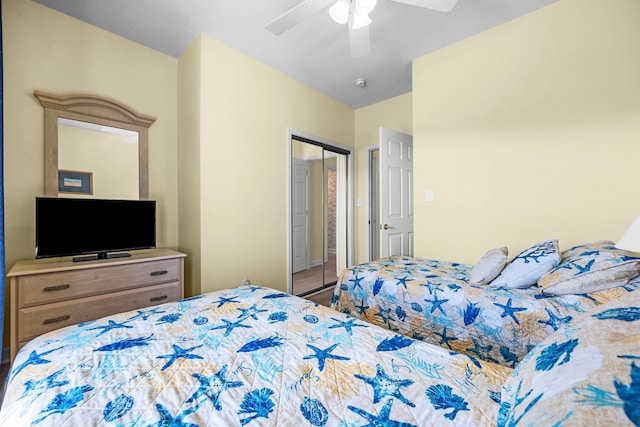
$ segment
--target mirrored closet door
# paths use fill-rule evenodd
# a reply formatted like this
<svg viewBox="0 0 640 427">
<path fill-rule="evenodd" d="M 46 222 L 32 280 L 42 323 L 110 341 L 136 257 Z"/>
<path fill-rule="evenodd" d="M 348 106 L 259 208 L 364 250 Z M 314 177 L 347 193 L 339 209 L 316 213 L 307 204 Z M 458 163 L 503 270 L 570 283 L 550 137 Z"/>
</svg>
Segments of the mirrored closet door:
<svg viewBox="0 0 640 427">
<path fill-rule="evenodd" d="M 336 147 L 329 146 L 302 138 L 292 138 L 292 145 L 292 179 L 291 187 L 292 225 L 292 292 L 296 295 L 306 296 L 320 290 L 332 287 L 336 282 L 340 271 L 346 266 L 347 249 L 347 163 L 348 153 Z"/>
</svg>

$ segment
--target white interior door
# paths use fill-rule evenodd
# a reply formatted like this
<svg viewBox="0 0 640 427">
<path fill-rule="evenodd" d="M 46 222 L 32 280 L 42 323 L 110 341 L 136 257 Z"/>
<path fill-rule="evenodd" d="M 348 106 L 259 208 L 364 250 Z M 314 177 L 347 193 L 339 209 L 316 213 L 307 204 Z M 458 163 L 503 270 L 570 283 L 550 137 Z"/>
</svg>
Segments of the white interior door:
<svg viewBox="0 0 640 427">
<path fill-rule="evenodd" d="M 309 232 L 308 209 L 308 165 L 306 161 L 298 158 L 292 158 L 292 268 L 294 273 L 304 270 L 308 268 L 308 246 Z"/>
<path fill-rule="evenodd" d="M 413 230 L 413 140 L 412 136 L 381 127 L 379 134 L 380 194 L 380 257 L 397 255 L 408 256 L 413 256 L 414 237 Z"/>
</svg>

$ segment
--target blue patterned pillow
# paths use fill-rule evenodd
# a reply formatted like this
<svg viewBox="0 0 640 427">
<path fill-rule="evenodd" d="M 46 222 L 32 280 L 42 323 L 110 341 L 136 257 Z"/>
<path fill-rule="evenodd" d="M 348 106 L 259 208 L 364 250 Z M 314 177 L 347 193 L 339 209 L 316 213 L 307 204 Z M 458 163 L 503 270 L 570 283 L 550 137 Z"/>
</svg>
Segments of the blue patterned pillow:
<svg viewBox="0 0 640 427">
<path fill-rule="evenodd" d="M 558 425 L 567 426 L 640 426 L 640 318 L 640 291 L 635 291 L 626 295 L 625 299 L 604 304 L 581 316 L 545 339 L 528 354 L 511 374 L 502 387 L 501 404 L 497 426 L 535 425 L 546 426 Z"/>
<path fill-rule="evenodd" d="M 558 266 L 541 277 L 538 284 L 543 293 L 551 295 L 582 294 L 606 290 L 611 288 L 625 285 L 637 277 L 640 273 L 640 258 L 633 256 L 627 252 L 616 248 L 613 241 L 598 241 L 576 246 L 562 253 L 562 263 Z"/>
<path fill-rule="evenodd" d="M 557 239 L 551 239 L 546 241 L 538 243 L 526 249 L 520 253 L 508 264 L 497 278 L 491 282 L 491 286 L 509 288 L 525 288 L 537 283 L 540 278 L 547 272 L 558 265 L 560 261 L 560 257 Z"/>
</svg>

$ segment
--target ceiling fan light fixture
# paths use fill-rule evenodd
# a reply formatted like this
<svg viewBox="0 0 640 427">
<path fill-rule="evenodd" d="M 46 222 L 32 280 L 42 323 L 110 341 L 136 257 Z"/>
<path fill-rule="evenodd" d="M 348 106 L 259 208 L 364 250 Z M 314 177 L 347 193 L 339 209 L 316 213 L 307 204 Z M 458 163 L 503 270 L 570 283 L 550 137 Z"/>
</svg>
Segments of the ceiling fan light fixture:
<svg viewBox="0 0 640 427">
<path fill-rule="evenodd" d="M 355 13 L 354 12 L 353 17 L 352 29 L 356 30 L 362 28 L 363 28 L 371 24 L 371 20 L 367 14 L 361 14 Z"/>
<path fill-rule="evenodd" d="M 354 13 L 367 15 L 372 12 L 376 5 L 377 0 L 354 0 L 355 11 L 356 12 Z"/>
<path fill-rule="evenodd" d="M 329 9 L 329 13 L 332 19 L 336 22 L 340 24 L 345 24 L 348 22 L 349 12 L 349 2 L 346 0 L 337 0 L 335 4 Z"/>
</svg>

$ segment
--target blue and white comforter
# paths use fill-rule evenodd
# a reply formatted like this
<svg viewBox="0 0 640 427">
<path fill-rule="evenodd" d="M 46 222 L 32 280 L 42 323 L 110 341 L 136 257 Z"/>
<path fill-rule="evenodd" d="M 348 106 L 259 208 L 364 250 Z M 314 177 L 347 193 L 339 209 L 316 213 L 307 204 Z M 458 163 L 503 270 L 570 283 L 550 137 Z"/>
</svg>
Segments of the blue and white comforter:
<svg viewBox="0 0 640 427">
<path fill-rule="evenodd" d="M 589 294 L 558 296 L 542 295 L 536 287 L 525 289 L 504 289 L 468 284 L 470 265 L 409 257 L 390 257 L 354 266 L 343 271 L 338 281 L 331 306 L 339 311 L 410 337 L 432 343 L 488 361 L 513 367 L 538 343 L 580 314 L 608 301 L 622 298 L 629 292 L 636 290 L 640 285 L 635 283 Z"/>
<path fill-rule="evenodd" d="M 22 348 L 13 363 L 0 416 L 0 425 L 7 426 L 263 426 L 366 426 L 495 425 L 499 404 L 499 392 L 511 369 L 479 360 L 405 337 L 299 298 L 269 288 L 241 287 L 108 317 L 55 331 L 34 339 Z"/>
</svg>

